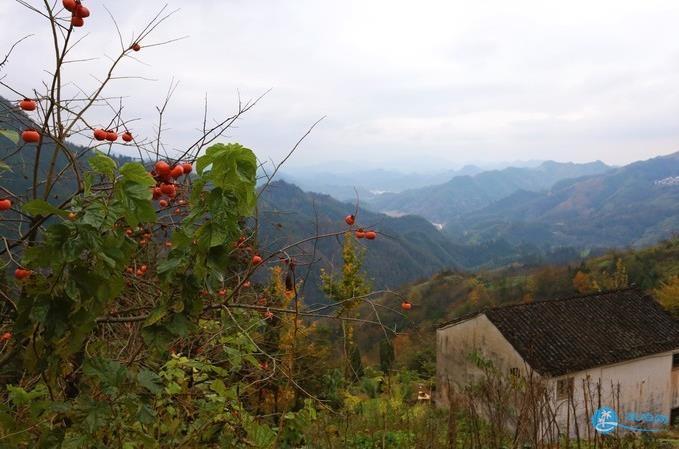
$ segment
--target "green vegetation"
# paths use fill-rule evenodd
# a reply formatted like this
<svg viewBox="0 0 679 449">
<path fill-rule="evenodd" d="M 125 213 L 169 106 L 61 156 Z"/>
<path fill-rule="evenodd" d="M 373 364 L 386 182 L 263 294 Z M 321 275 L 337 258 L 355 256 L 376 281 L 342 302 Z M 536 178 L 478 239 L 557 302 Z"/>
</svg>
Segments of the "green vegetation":
<svg viewBox="0 0 679 449">
<path fill-rule="evenodd" d="M 397 356 L 401 366 L 428 372 L 416 367 L 434 363 L 434 331 L 437 325 L 448 320 L 489 307 L 514 303 L 570 296 L 579 294 L 627 287 L 633 285 L 652 294 L 670 309 L 676 312 L 679 299 L 677 292 L 679 269 L 679 238 L 675 238 L 644 249 L 623 251 L 611 251 L 603 255 L 586 259 L 575 265 L 512 266 L 499 269 L 474 272 L 444 271 L 426 280 L 408 285 L 398 290 L 399 295 L 410 299 L 414 306 L 406 320 L 401 314 L 385 313 L 381 318 L 388 327 L 399 329 L 403 333 L 396 338 Z M 374 342 L 381 335 L 379 331 L 367 328 L 361 340 L 363 352 L 375 364 L 379 359 L 379 347 Z M 381 300 L 385 305 L 394 303 L 393 295 L 388 295 Z"/>
<path fill-rule="evenodd" d="M 485 418 L 481 410 L 499 410 L 511 419 L 509 397 L 525 397 L 527 385 L 501 375 L 486 361 L 474 358 L 486 376 L 448 399 L 454 406 L 446 410 L 432 407 L 434 366 L 433 327 L 436 322 L 490 305 L 607 288 L 621 288 L 635 281 L 676 311 L 679 240 L 638 252 L 613 253 L 572 266 L 514 267 L 476 273 L 446 271 L 396 292 L 375 292 L 370 289 L 427 276 L 443 267 L 481 265 L 492 255 L 492 266 L 516 259 L 517 247 L 499 241 L 470 247 L 453 244 L 424 219 L 415 216 L 392 218 L 301 191 L 283 182 L 257 188 L 258 159 L 253 151 L 236 143 L 215 143 L 230 125 L 204 131 L 196 143 L 173 158 L 161 153 L 165 143 L 141 139 L 134 143 L 120 107 L 105 130 L 86 122 L 90 106 L 112 104 L 102 93 L 119 63 L 144 48 L 146 37 L 170 16 L 156 15 L 134 41 L 123 45 L 97 90 L 85 99 L 67 99 L 65 85 L 76 83 L 61 72 L 74 24 L 84 27 L 82 4 L 69 0 L 57 9 L 45 2 L 45 15 L 53 29 L 56 66 L 48 70 L 47 92 L 25 100 L 30 117 L 7 101 L 1 102 L 0 163 L 0 238 L 0 449 L 41 449 L 404 448 L 499 447 L 522 444 L 541 445 L 534 436 L 512 433 L 504 420 Z M 138 161 L 111 156 L 120 131 L 124 143 L 140 152 Z M 67 142 L 73 134 L 93 135 L 90 144 L 81 148 Z M 612 438 L 599 447 L 638 447 L 637 442 Z M 359 224 L 373 230 L 358 244 Z M 343 216 L 357 212 L 356 227 L 352 218 L 342 223 Z M 223 123 L 234 123 L 247 107 Z M 17 138 L 30 126 L 28 138 Z"/>
</svg>

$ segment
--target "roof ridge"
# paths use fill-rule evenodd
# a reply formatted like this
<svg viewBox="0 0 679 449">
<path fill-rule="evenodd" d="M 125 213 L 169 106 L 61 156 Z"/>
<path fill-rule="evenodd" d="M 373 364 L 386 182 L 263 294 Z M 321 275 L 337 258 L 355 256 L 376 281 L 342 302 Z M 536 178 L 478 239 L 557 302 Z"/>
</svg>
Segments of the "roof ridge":
<svg viewBox="0 0 679 449">
<path fill-rule="evenodd" d="M 581 299 L 615 293 L 629 291 L 635 291 L 646 297 L 650 296 L 647 293 L 635 286 L 613 289 L 609 289 L 596 292 L 551 298 L 543 298 L 527 302 L 502 305 L 494 307 L 489 307 L 482 309 L 481 313 L 485 313 L 487 311 L 510 308 L 535 305 L 543 303 L 550 303 Z"/>
<path fill-rule="evenodd" d="M 470 319 L 482 314 L 486 314 L 490 311 L 522 307 L 528 307 L 543 303 L 547 303 L 562 302 L 571 300 L 588 298 L 612 293 L 630 291 L 636 291 L 648 299 L 649 294 L 645 292 L 635 285 L 632 285 L 627 287 L 605 290 L 583 294 L 578 294 L 553 298 L 543 298 L 527 302 L 494 306 L 487 306 L 480 309 L 478 311 L 466 313 L 447 321 L 441 323 L 436 326 L 436 330 L 446 326 Z"/>
</svg>

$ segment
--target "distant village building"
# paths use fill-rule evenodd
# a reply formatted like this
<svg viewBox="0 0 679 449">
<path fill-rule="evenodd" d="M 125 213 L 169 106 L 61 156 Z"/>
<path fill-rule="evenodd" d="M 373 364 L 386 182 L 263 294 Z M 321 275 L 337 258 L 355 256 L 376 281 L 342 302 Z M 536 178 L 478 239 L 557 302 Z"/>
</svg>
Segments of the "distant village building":
<svg viewBox="0 0 679 449">
<path fill-rule="evenodd" d="M 645 426 L 679 419 L 679 323 L 651 297 L 634 288 L 563 299 L 549 300 L 490 309 L 443 324 L 437 331 L 437 404 L 446 406 L 448 399 L 448 387 L 460 391 L 480 377 L 482 371 L 469 355 L 473 353 L 493 363 L 498 372 L 540 379 L 554 406 L 554 421 L 572 435 L 577 421 L 578 431 L 583 434 L 591 429 L 592 414 L 599 408 L 606 406 L 614 409 L 621 420 L 644 421 Z"/>
</svg>

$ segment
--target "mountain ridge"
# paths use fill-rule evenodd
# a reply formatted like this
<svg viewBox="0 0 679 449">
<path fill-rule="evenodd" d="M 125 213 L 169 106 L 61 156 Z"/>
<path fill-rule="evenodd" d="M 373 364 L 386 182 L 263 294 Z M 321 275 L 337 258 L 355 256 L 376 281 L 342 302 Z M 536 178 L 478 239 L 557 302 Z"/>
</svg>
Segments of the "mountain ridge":
<svg viewBox="0 0 679 449">
<path fill-rule="evenodd" d="M 457 176 L 443 184 L 430 186 L 420 189 L 412 189 L 396 194 L 385 194 L 367 201 L 370 207 L 383 212 L 395 212 L 412 213 L 423 216 L 433 222 L 445 224 L 462 214 L 482 208 L 518 190 L 538 191 L 547 189 L 560 180 L 595 174 L 607 171 L 611 168 L 600 161 L 582 164 L 547 161 L 534 168 L 522 168 L 510 167 L 505 169 L 482 172 L 472 176 Z"/>
<path fill-rule="evenodd" d="M 521 240 L 498 228 L 511 223 L 517 226 L 528 223 L 539 224 L 552 235 L 553 244 L 571 245 L 577 242 L 586 246 L 612 247 L 649 245 L 671 236 L 673 231 L 679 230 L 679 186 L 671 183 L 660 183 L 656 181 L 679 176 L 679 152 L 640 161 L 599 174 L 557 182 L 548 192 L 536 192 L 531 195 L 519 193 L 490 204 L 484 208 L 469 213 L 450 224 L 447 233 L 452 236 L 462 231 L 473 238 L 505 238 L 515 243 Z"/>
</svg>

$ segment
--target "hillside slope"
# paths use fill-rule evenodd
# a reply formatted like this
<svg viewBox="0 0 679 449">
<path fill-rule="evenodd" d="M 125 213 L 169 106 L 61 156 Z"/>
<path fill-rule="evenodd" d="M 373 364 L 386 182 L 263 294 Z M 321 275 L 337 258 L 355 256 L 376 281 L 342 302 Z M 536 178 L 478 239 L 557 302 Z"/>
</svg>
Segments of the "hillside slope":
<svg viewBox="0 0 679 449">
<path fill-rule="evenodd" d="M 33 166 L 36 156 L 36 145 L 25 145 L 20 141 L 18 145 L 13 142 L 6 136 L 0 134 L 0 160 L 9 166 L 11 171 L 4 173 L 0 173 L 2 186 L 19 196 L 27 197 L 32 194 Z M 36 124 L 29 116 L 7 100 L 0 96 L 0 129 L 13 131 L 19 134 L 25 129 L 30 128 L 40 129 L 40 125 Z M 66 171 L 62 176 L 52 192 L 48 200 L 57 204 L 63 200 L 64 195 L 73 193 L 76 187 L 72 171 Z M 38 174 L 38 180 L 45 179 L 49 170 L 55 145 L 52 140 L 45 138 L 43 142 Z M 82 157 L 89 149 L 69 142 L 68 149 L 81 170 L 87 159 Z M 67 166 L 68 159 L 61 151 L 54 161 L 53 173 L 58 174 Z M 131 161 L 129 157 L 111 154 L 120 164 Z M 107 151 L 108 147 L 100 143 L 100 151 Z M 39 194 L 43 188 L 42 184 L 38 184 Z"/>
<path fill-rule="evenodd" d="M 401 298 L 408 298 L 413 304 L 412 310 L 405 313 L 381 312 L 381 320 L 388 328 L 396 330 L 402 334 L 394 339 L 394 345 L 405 363 L 416 369 L 423 361 L 433 362 L 435 329 L 438 324 L 487 307 L 537 300 L 543 300 L 632 286 L 653 293 L 659 301 L 662 296 L 675 296 L 674 302 L 679 304 L 676 289 L 679 285 L 679 237 L 640 250 L 612 251 L 602 255 L 588 258 L 576 264 L 521 266 L 513 266 L 500 269 L 469 272 L 448 270 L 402 287 L 399 291 L 402 296 L 386 295 L 377 301 L 382 305 L 399 311 Z M 382 329 L 364 325 L 359 335 L 363 353 L 373 362 L 378 362 L 378 341 L 385 339 Z M 374 319 L 374 310 L 370 307 L 363 307 L 362 316 L 367 319 Z"/>
<path fill-rule="evenodd" d="M 430 223 L 421 217 L 409 216 L 395 218 L 361 209 L 358 214 L 357 225 L 379 231 L 379 237 L 373 241 L 360 241 L 365 248 L 365 268 L 375 288 L 396 287 L 403 283 L 427 276 L 446 267 L 459 267 L 466 263 L 466 249 L 454 244 Z M 308 193 L 293 185 L 282 181 L 273 182 L 260 198 L 259 211 L 259 236 L 262 249 L 282 247 L 314 235 L 339 232 L 348 228 L 343 221 L 345 216 L 354 212 L 354 205 L 341 202 L 327 195 Z M 341 241 L 335 238 L 318 239 L 316 247 L 314 273 L 321 268 L 331 269 L 340 262 Z M 314 242 L 307 242 L 296 249 L 300 259 L 310 259 L 314 252 Z M 318 291 L 318 283 L 310 286 L 313 291 Z"/>
<path fill-rule="evenodd" d="M 543 250 L 533 245 L 511 244 L 502 239 L 484 241 L 477 244 L 455 243 L 451 239 L 422 217 L 411 215 L 393 217 L 360 208 L 356 226 L 379 231 L 379 237 L 373 241 L 361 240 L 360 245 L 365 252 L 364 267 L 375 288 L 396 288 L 406 283 L 429 276 L 444 269 L 469 269 L 494 268 L 514 263 L 532 264 L 550 261 L 554 263 L 577 260 L 581 257 L 577 249 L 565 247 Z M 295 185 L 282 181 L 276 181 L 270 185 L 260 198 L 259 209 L 259 237 L 261 248 L 274 250 L 316 235 L 341 232 L 347 229 L 343 217 L 354 212 L 355 205 L 339 201 L 327 195 L 305 192 Z M 308 262 L 314 260 L 309 289 L 305 293 L 314 300 L 321 298 L 317 274 L 321 268 L 328 269 L 341 266 L 341 239 L 332 237 L 304 243 L 291 252 L 298 254 L 298 259 Z"/>
</svg>

